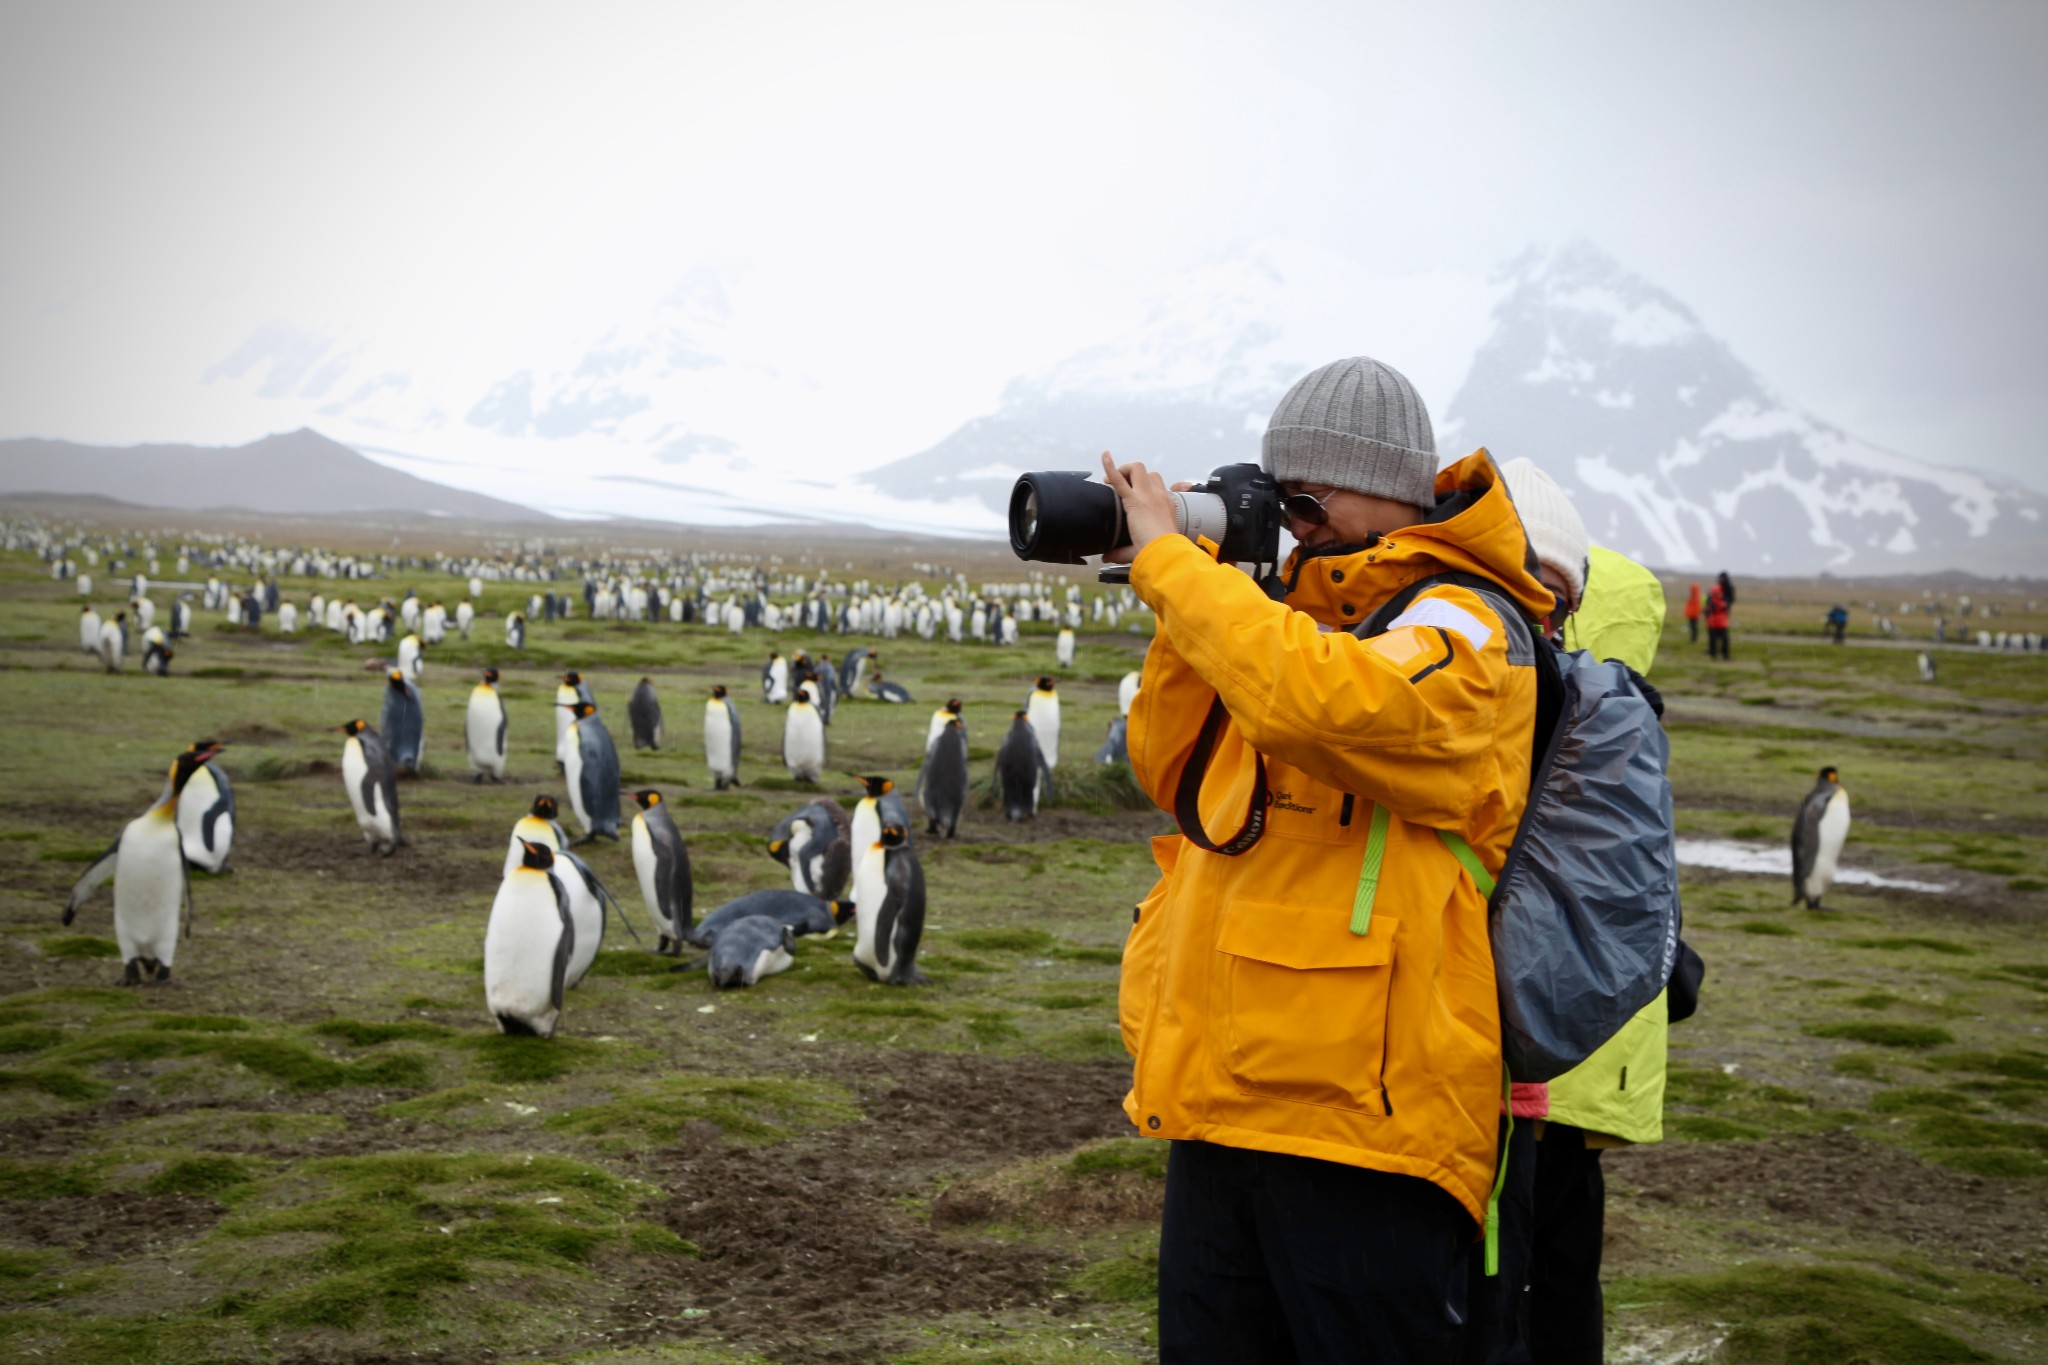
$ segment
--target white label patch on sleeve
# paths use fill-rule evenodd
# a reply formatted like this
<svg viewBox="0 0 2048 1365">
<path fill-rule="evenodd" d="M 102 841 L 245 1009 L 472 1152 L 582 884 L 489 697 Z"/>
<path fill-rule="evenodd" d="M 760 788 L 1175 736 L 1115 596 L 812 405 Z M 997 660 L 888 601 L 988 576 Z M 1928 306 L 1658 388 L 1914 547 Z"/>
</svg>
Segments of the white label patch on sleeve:
<svg viewBox="0 0 2048 1365">
<path fill-rule="evenodd" d="M 1409 626 L 1439 627 L 1453 631 L 1464 637 L 1475 650 L 1483 651 L 1494 633 L 1492 628 L 1468 611 L 1449 601 L 1439 598 L 1426 598 L 1411 605 L 1387 627 L 1388 631 Z"/>
</svg>

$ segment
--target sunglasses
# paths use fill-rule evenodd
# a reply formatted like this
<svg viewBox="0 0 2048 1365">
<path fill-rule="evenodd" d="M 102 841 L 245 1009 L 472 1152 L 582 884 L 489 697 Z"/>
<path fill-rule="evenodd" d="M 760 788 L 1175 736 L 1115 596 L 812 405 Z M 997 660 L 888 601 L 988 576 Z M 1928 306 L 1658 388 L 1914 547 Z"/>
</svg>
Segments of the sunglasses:
<svg viewBox="0 0 2048 1365">
<path fill-rule="evenodd" d="M 1326 525 L 1329 519 L 1329 514 L 1322 498 L 1305 493 L 1284 496 L 1280 501 L 1280 508 L 1284 515 L 1293 521 L 1312 527 Z"/>
</svg>

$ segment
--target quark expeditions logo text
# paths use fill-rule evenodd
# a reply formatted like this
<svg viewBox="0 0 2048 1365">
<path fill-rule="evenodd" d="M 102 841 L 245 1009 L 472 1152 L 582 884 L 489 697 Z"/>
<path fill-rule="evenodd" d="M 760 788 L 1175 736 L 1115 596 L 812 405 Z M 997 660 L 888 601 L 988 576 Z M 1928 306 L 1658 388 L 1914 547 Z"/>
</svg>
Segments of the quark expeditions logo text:
<svg viewBox="0 0 2048 1365">
<path fill-rule="evenodd" d="M 1299 804 L 1293 801 L 1291 792 L 1283 791 L 1273 791 L 1268 794 L 1268 806 L 1274 809 L 1295 813 L 1314 814 L 1317 808 Z"/>
</svg>

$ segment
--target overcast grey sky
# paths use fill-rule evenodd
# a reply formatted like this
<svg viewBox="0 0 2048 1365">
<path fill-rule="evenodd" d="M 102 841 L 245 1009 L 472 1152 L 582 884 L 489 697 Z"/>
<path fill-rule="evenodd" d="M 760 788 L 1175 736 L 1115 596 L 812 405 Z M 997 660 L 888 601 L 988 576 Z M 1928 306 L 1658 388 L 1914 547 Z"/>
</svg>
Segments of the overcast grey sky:
<svg viewBox="0 0 2048 1365">
<path fill-rule="evenodd" d="M 621 419 L 733 441 L 757 474 L 826 477 L 917 450 L 993 404 L 1006 381 L 1116 333 L 1196 266 L 1251 242 L 1296 241 L 1389 278 L 1475 280 L 1531 243 L 1585 236 L 1681 298 L 1787 397 L 1882 447 L 2044 484 L 2048 190 L 2048 7 L 2041 4 L 1413 4 L 1322 3 L 101 5 L 17 3 L 0 9 L 0 435 L 235 442 L 294 425 L 529 479 L 563 458 L 603 461 Z M 1395 288 L 1371 332 L 1389 360 L 1444 350 L 1427 289 Z M 653 401 L 623 396 L 605 372 L 643 363 L 652 344 L 676 377 Z M 1459 377 L 1454 363 L 1425 361 L 1425 391 L 1440 410 Z M 545 410 L 518 385 L 523 374 L 568 395 Z"/>
</svg>

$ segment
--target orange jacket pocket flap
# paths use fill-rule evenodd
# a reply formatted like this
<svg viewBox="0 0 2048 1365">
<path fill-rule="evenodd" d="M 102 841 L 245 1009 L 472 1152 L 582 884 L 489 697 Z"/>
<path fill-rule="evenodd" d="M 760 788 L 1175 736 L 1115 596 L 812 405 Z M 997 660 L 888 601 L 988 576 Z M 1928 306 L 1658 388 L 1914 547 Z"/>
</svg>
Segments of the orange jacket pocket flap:
<svg viewBox="0 0 2048 1365">
<path fill-rule="evenodd" d="M 1215 944 L 1218 950 L 1232 955 L 1301 970 L 1383 966 L 1391 962 L 1397 922 L 1391 915 L 1375 914 L 1369 934 L 1362 936 L 1350 933 L 1351 907 L 1233 900 L 1227 909 Z"/>
</svg>

